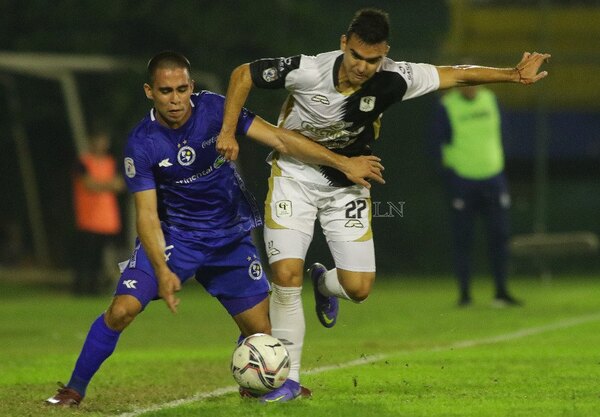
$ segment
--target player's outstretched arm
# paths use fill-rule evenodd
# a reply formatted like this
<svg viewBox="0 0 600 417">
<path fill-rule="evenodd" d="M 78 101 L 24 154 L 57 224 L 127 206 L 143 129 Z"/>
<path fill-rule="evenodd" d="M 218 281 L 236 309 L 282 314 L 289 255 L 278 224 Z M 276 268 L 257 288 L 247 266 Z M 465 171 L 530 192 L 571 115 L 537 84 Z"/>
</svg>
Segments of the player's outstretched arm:
<svg viewBox="0 0 600 417">
<path fill-rule="evenodd" d="M 377 156 L 362 156 L 349 158 L 338 154 L 296 132 L 277 127 L 256 116 L 248 130 L 247 135 L 258 142 L 270 147 L 282 154 L 287 154 L 307 163 L 329 166 L 337 169 L 345 174 L 348 179 L 357 184 L 370 188 L 370 183 L 365 179 L 369 179 L 385 184 L 382 174 L 384 168 Z"/>
<path fill-rule="evenodd" d="M 136 210 L 136 225 L 139 238 L 151 262 L 158 281 L 159 291 L 159 296 L 164 300 L 168 307 L 173 313 L 177 313 L 177 306 L 180 300 L 174 294 L 181 289 L 181 282 L 175 273 L 171 271 L 166 262 L 165 255 L 165 242 L 164 235 L 161 228 L 157 210 L 157 198 L 155 189 L 151 189 L 134 193 L 134 198 Z"/>
<path fill-rule="evenodd" d="M 253 84 L 248 63 L 235 68 L 231 75 L 225 99 L 223 123 L 221 130 L 216 142 L 216 148 L 227 160 L 236 160 L 239 152 L 239 146 L 235 137 L 235 134 L 239 116 Z"/>
<path fill-rule="evenodd" d="M 459 86 L 492 83 L 512 82 L 527 85 L 532 84 L 544 78 L 548 75 L 547 71 L 538 72 L 542 64 L 548 61 L 551 55 L 543 53 L 533 53 L 525 52 L 522 57 L 521 61 L 513 68 L 497 68 L 471 65 L 441 66 L 436 66 L 440 80 L 440 84 L 439 89 L 445 89 Z"/>
</svg>

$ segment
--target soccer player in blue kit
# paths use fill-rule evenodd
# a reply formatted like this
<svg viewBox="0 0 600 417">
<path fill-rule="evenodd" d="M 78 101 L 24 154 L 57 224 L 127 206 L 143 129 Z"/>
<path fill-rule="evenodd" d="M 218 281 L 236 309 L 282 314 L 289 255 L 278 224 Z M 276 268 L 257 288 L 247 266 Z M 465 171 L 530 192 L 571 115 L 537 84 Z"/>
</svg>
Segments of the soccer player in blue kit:
<svg viewBox="0 0 600 417">
<path fill-rule="evenodd" d="M 68 384 L 59 386 L 58 393 L 46 400 L 47 405 L 78 406 L 85 395 L 87 386 L 103 362 L 113 353 L 121 333 L 152 300 L 162 298 L 172 312 L 176 313 L 179 300 L 175 294 L 187 279 L 194 276 L 212 296 L 216 297 L 232 317 L 243 335 L 271 332 L 268 297 L 269 285 L 251 237 L 251 230 L 262 223 L 255 201 L 244 185 L 232 162 L 227 161 L 216 149 L 215 142 L 222 125 L 224 97 L 207 91 L 194 94 L 189 61 L 182 54 L 166 51 L 155 56 L 148 63 L 148 83 L 144 85 L 145 95 L 155 103 L 149 114 L 130 132 L 125 151 L 124 166 L 127 185 L 134 196 L 138 237 L 131 259 L 120 264 L 122 274 L 110 306 L 92 324 Z M 350 158 L 338 155 L 296 133 L 275 127 L 244 108 L 238 119 L 236 134 L 245 135 L 284 154 L 289 154 L 308 162 L 323 164 L 343 171 L 351 181 L 369 188 L 368 179 L 383 182 L 380 160 L 374 156 Z"/>
</svg>

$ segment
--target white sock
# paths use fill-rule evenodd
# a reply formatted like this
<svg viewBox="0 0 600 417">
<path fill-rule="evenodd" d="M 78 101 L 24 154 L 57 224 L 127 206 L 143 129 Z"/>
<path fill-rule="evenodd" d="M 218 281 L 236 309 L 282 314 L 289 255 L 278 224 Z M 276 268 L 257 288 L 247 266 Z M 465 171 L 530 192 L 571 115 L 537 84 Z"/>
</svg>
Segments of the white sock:
<svg viewBox="0 0 600 417">
<path fill-rule="evenodd" d="M 335 268 L 328 271 L 319 278 L 318 283 L 318 288 L 320 293 L 326 296 L 333 296 L 344 299 L 353 301 L 347 294 L 344 289 L 341 285 L 338 278 L 337 273 L 337 269 Z"/>
<path fill-rule="evenodd" d="M 285 343 L 290 356 L 290 372 L 288 378 L 298 382 L 300 381 L 300 370 L 303 341 L 305 333 L 305 322 L 301 297 L 302 287 L 282 287 L 272 283 L 272 291 L 270 299 L 270 316 L 272 328 L 272 335 Z"/>
</svg>

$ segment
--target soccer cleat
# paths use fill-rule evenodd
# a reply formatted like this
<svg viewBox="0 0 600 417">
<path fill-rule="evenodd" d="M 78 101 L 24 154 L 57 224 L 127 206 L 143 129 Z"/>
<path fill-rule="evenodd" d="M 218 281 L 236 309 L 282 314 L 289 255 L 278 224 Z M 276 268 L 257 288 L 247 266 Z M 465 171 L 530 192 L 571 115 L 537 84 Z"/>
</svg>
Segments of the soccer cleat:
<svg viewBox="0 0 600 417">
<path fill-rule="evenodd" d="M 338 298 L 331 296 L 325 296 L 321 294 L 318 288 L 318 284 L 320 277 L 328 271 L 321 263 L 314 263 L 309 269 L 308 271 L 313 284 L 313 288 L 315 300 L 315 307 L 317 316 L 322 325 L 327 328 L 333 327 L 336 323 L 338 313 L 339 303 Z"/>
<path fill-rule="evenodd" d="M 313 395 L 309 389 L 302 386 L 297 382 L 290 379 L 287 379 L 282 386 L 262 396 L 259 400 L 264 403 L 281 402 L 285 402 L 293 400 L 297 398 L 309 398 Z"/>
<path fill-rule="evenodd" d="M 504 295 L 499 295 L 495 297 L 492 303 L 492 306 L 498 308 L 511 307 L 515 307 L 522 306 L 523 302 L 514 298 L 511 296 L 507 294 L 502 294 Z"/>
<path fill-rule="evenodd" d="M 64 385 L 64 384 L 58 381 L 59 389 L 57 390 L 57 394 L 45 400 L 46 404 L 55 406 L 72 407 L 78 407 L 83 399 L 83 396 L 73 389 Z"/>
</svg>

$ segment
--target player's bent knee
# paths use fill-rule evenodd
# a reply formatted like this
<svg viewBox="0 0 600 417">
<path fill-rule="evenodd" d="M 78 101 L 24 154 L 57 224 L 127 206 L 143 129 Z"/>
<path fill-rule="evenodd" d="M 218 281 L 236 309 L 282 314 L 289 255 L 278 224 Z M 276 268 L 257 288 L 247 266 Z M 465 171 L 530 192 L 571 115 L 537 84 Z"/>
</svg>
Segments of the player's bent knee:
<svg viewBox="0 0 600 417">
<path fill-rule="evenodd" d="M 363 275 L 359 277 L 354 276 L 353 279 L 344 280 L 344 290 L 348 296 L 351 300 L 357 303 L 361 303 L 365 301 L 368 297 L 372 289 L 373 284 L 375 280 L 375 274 L 369 274 Z"/>
<path fill-rule="evenodd" d="M 302 286 L 303 272 L 303 261 L 294 259 L 295 260 L 284 260 L 276 262 L 271 265 L 273 282 L 278 285 L 288 287 Z"/>
<path fill-rule="evenodd" d="M 117 331 L 122 331 L 134 320 L 141 310 L 141 304 L 133 296 L 118 296 L 113 299 L 113 301 L 105 313 L 105 321 L 108 327 Z"/>
<path fill-rule="evenodd" d="M 370 287 L 368 288 L 362 288 L 356 289 L 346 290 L 347 295 L 355 302 L 357 303 L 361 303 L 365 301 L 368 297 L 370 293 Z"/>
</svg>

